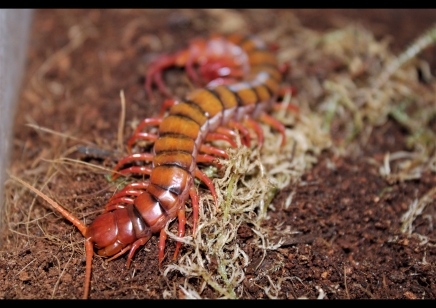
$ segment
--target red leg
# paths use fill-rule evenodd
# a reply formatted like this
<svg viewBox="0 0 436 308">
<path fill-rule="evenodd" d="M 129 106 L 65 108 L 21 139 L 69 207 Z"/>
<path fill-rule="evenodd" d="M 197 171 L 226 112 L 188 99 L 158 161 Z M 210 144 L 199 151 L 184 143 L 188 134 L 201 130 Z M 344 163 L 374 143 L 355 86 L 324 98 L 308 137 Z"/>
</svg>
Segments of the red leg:
<svg viewBox="0 0 436 308">
<path fill-rule="evenodd" d="M 263 144 L 264 138 L 264 136 L 262 128 L 259 124 L 259 123 L 252 119 L 253 118 L 248 117 L 245 121 L 247 125 L 255 131 L 257 136 L 258 142 L 258 148 L 261 148 Z"/>
<path fill-rule="evenodd" d="M 206 145 L 203 144 L 200 148 L 200 152 L 201 152 L 209 154 L 214 154 L 218 156 L 225 158 L 223 159 L 228 159 L 228 156 L 226 152 L 225 151 L 218 148 Z"/>
<path fill-rule="evenodd" d="M 107 204 L 105 210 L 101 213 L 103 214 L 114 210 L 123 209 L 125 208 L 125 206 L 121 204 Z"/>
<path fill-rule="evenodd" d="M 235 80 L 243 78 L 244 75 L 242 70 L 238 64 L 232 59 L 226 58 L 222 58 L 220 59 L 211 59 L 206 62 L 199 67 L 199 72 L 203 79 L 207 82 L 214 81 L 214 82 L 220 79 L 224 80 L 229 79 Z"/>
<path fill-rule="evenodd" d="M 135 131 L 130 139 L 129 138 L 128 145 L 128 149 L 129 153 L 131 152 L 131 148 L 137 139 L 149 140 L 154 141 L 159 137 L 156 135 L 147 133 L 143 133 L 142 130 L 144 127 L 152 125 L 157 126 L 163 121 L 162 117 L 158 118 L 147 118 L 141 121 L 140 123 L 135 130 Z"/>
<path fill-rule="evenodd" d="M 187 60 L 185 67 L 187 73 L 189 77 L 195 86 L 198 88 L 202 87 L 202 85 L 196 72 L 194 68 L 195 58 L 194 60 L 195 56 L 193 55 L 191 55 Z"/>
<path fill-rule="evenodd" d="M 217 133 L 212 133 L 212 132 L 207 134 L 205 140 L 207 141 L 211 141 L 220 140 L 227 141 L 232 147 L 236 148 L 237 146 L 237 144 L 231 139 L 226 135 Z"/>
<path fill-rule="evenodd" d="M 210 190 L 215 202 L 217 211 L 219 211 L 219 204 L 218 204 L 216 192 L 212 181 L 207 175 L 197 168 L 195 171 L 195 177 L 199 179 L 206 184 L 206 185 L 209 189 Z"/>
<path fill-rule="evenodd" d="M 127 260 L 126 267 L 129 268 L 131 263 L 132 257 L 133 259 L 134 254 L 139 247 L 146 244 L 150 237 L 143 237 L 145 238 L 141 238 L 136 241 L 131 245 L 131 249 L 128 255 Z"/>
<path fill-rule="evenodd" d="M 114 180 L 120 176 L 120 174 L 133 173 L 147 174 L 149 175 L 151 171 L 152 170 L 148 167 L 142 166 L 144 167 L 132 167 L 121 170 L 119 170 L 120 167 L 127 163 L 133 162 L 136 161 L 152 161 L 154 157 L 155 156 L 150 153 L 137 153 L 128 156 L 119 161 L 117 165 L 115 166 L 113 175 L 112 176 L 112 180 Z"/>
<path fill-rule="evenodd" d="M 163 102 L 165 103 L 163 103 L 160 111 L 159 116 L 160 117 L 162 118 L 167 110 L 173 106 L 179 103 L 179 101 L 172 99 L 168 99 Z"/>
<path fill-rule="evenodd" d="M 154 80 L 156 85 L 157 85 L 158 89 L 163 95 L 167 97 L 171 97 L 172 95 L 166 87 L 162 77 L 162 71 L 158 71 L 154 76 Z"/>
<path fill-rule="evenodd" d="M 118 203 L 134 204 L 134 199 L 126 197 L 118 197 L 120 198 L 112 199 L 106 204 L 106 208 L 104 212 L 102 213 L 105 213 L 116 209 L 120 209 L 126 207 Z"/>
<path fill-rule="evenodd" d="M 85 278 L 83 299 L 87 299 L 89 295 L 90 288 L 91 272 L 92 264 L 92 260 L 94 253 L 93 244 L 89 238 L 85 240 L 86 263 Z"/>
<path fill-rule="evenodd" d="M 133 166 L 135 167 L 131 167 L 120 170 L 113 174 L 112 179 L 113 181 L 117 179 L 120 175 L 123 175 L 131 173 L 141 174 L 146 175 L 150 175 L 152 170 L 150 167 L 144 166 Z"/>
<path fill-rule="evenodd" d="M 176 58 L 172 55 L 162 55 L 155 59 L 151 64 L 147 72 L 145 80 L 145 87 L 147 95 L 150 101 L 154 101 L 154 98 L 152 89 L 153 81 L 160 82 L 162 83 L 158 85 L 159 89 L 166 88 L 161 78 L 155 78 L 155 75 L 167 68 L 175 65 Z"/>
<path fill-rule="evenodd" d="M 163 228 L 160 232 L 159 245 L 158 243 L 159 252 L 158 257 L 159 263 L 159 267 L 160 267 L 164 257 L 164 252 L 165 244 L 167 237 L 167 235 L 164 229 Z"/>
<path fill-rule="evenodd" d="M 108 259 L 107 258 L 106 262 L 109 262 L 119 257 L 131 249 L 132 245 L 128 245 L 119 252 Z"/>
<path fill-rule="evenodd" d="M 285 104 L 281 103 L 277 103 L 273 105 L 273 110 L 276 111 L 282 110 L 286 109 L 286 110 L 294 112 L 298 114 L 299 112 L 299 107 L 293 104 L 289 104 L 286 106 Z"/>
<path fill-rule="evenodd" d="M 149 185 L 149 182 L 136 182 L 127 185 L 121 190 L 112 196 L 109 200 L 110 201 L 117 198 L 125 196 L 137 196 L 143 192 L 145 190 L 146 190 Z"/>
<path fill-rule="evenodd" d="M 131 245 L 129 245 L 124 248 L 119 252 L 113 256 L 108 259 L 107 258 L 107 262 L 111 261 L 117 258 L 122 255 L 126 252 L 130 250 L 129 254 L 128 255 L 126 266 L 128 268 L 130 267 L 131 261 L 134 255 L 134 254 L 138 248 L 146 243 L 150 238 L 151 237 L 145 237 L 137 240 Z"/>
<path fill-rule="evenodd" d="M 222 166 L 222 165 L 216 162 L 216 157 L 210 155 L 204 154 L 198 154 L 197 159 L 197 163 L 201 163 L 214 164 L 219 168 L 223 167 Z"/>
<path fill-rule="evenodd" d="M 235 128 L 239 130 L 242 136 L 242 140 L 241 140 L 245 146 L 250 147 L 251 143 L 249 132 L 245 126 L 238 122 L 235 121 L 231 121 L 227 124 L 231 127 Z"/>
<path fill-rule="evenodd" d="M 193 185 L 190 189 L 189 194 L 190 194 L 191 202 L 193 210 L 193 236 L 195 236 L 196 232 L 197 225 L 198 221 L 199 209 L 199 197 Z"/>
<path fill-rule="evenodd" d="M 178 237 L 183 237 L 185 234 L 185 226 L 186 222 L 185 211 L 184 209 L 180 209 L 177 214 L 178 214 Z M 177 242 L 176 245 L 175 254 L 174 252 L 173 260 L 176 260 L 179 250 L 181 246 L 182 242 Z"/>
<path fill-rule="evenodd" d="M 163 118 L 147 118 L 143 120 L 142 120 L 138 126 L 137 127 L 134 134 L 136 134 L 142 131 L 143 128 L 150 125 L 158 126 L 163 120 Z"/>
<path fill-rule="evenodd" d="M 136 154 L 132 154 L 124 158 L 118 162 L 114 169 L 114 171 L 117 171 L 122 166 L 126 164 L 126 163 L 130 163 L 136 161 L 152 161 L 154 157 L 154 155 L 150 153 L 134 153 Z"/>
<path fill-rule="evenodd" d="M 221 134 L 226 135 L 230 138 L 235 139 L 237 138 L 237 134 L 232 130 L 226 127 L 220 126 L 214 131 L 217 133 Z"/>
<path fill-rule="evenodd" d="M 151 141 L 155 142 L 158 138 L 158 136 L 157 135 L 144 132 L 140 132 L 132 135 L 132 136 L 128 141 L 127 146 L 127 150 L 130 155 L 133 144 L 135 144 L 138 139 Z"/>
<path fill-rule="evenodd" d="M 293 96 L 297 94 L 297 89 L 295 87 L 291 86 L 287 86 L 285 87 L 281 87 L 279 90 L 279 97 L 284 97 L 285 95 L 289 93 Z"/>
<path fill-rule="evenodd" d="M 274 128 L 280 132 L 282 136 L 282 140 L 281 147 L 282 147 L 285 145 L 286 141 L 285 130 L 285 126 L 277 120 L 274 118 L 265 113 L 263 113 L 260 117 L 259 119 L 263 122 L 269 125 Z"/>
</svg>

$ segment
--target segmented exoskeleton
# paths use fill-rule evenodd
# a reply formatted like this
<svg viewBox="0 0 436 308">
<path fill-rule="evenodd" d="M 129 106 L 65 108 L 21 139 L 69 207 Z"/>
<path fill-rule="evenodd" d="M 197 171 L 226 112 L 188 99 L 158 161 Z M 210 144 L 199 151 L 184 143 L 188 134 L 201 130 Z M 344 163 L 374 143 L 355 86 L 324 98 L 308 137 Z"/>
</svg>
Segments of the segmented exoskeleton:
<svg viewBox="0 0 436 308">
<path fill-rule="evenodd" d="M 165 55 L 157 58 L 152 64 L 146 76 L 146 91 L 152 100 L 152 87 L 155 83 L 163 94 L 168 94 L 161 77 L 162 71 L 171 66 L 184 66 L 192 80 L 199 86 L 207 85 L 187 94 L 185 98 L 179 101 L 171 99 L 165 101 L 160 116 L 156 118 L 147 118 L 140 123 L 128 143 L 129 154 L 139 139 L 155 142 L 151 153 L 133 153 L 119 161 L 114 170 L 113 180 L 121 174 L 133 173 L 149 175 L 148 180 L 129 184 L 110 199 L 103 214 L 99 216 L 87 227 L 78 219 L 57 204 L 50 202 L 58 211 L 76 226 L 85 237 L 86 259 L 86 271 L 84 297 L 88 298 L 90 283 L 92 258 L 95 247 L 98 254 L 114 259 L 129 251 L 127 262 L 128 267 L 136 250 L 147 242 L 154 233 L 160 233 L 159 252 L 159 263 L 163 261 L 166 236 L 164 228 L 169 220 L 178 217 L 178 236 L 183 237 L 185 233 L 185 204 L 190 197 L 193 210 L 193 234 L 195 234 L 198 218 L 199 197 L 193 184 L 195 176 L 203 181 L 210 190 L 217 206 L 217 198 L 212 181 L 197 167 L 197 163 L 216 163 L 216 157 L 228 158 L 226 152 L 206 143 L 215 140 L 223 140 L 236 147 L 235 130 L 239 130 L 243 145 L 250 146 L 249 127 L 257 134 L 258 146 L 263 146 L 263 133 L 258 121 L 269 124 L 281 133 L 283 146 L 285 127 L 267 113 L 277 106 L 276 102 L 282 77 L 282 72 L 274 55 L 261 40 L 253 36 L 230 35 L 226 37 L 214 36 L 206 40 L 196 40 L 186 49 L 173 55 Z M 147 161 L 148 165 L 122 168 L 128 164 L 137 161 Z M 143 132 L 144 128 L 150 126 L 158 126 L 158 133 Z M 181 243 L 177 242 L 174 258 L 177 256 Z"/>
</svg>

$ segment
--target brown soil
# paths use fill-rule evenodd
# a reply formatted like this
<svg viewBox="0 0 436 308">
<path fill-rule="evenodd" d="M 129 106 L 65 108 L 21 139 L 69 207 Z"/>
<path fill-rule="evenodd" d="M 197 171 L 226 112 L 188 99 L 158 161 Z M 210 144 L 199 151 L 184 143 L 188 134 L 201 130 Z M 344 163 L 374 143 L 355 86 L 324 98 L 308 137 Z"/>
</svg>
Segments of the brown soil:
<svg viewBox="0 0 436 308">
<path fill-rule="evenodd" d="M 120 90 L 124 91 L 126 99 L 124 143 L 130 135 L 135 124 L 130 122 L 154 115 L 161 104 L 148 104 L 143 87 L 144 73 L 151 58 L 163 52 L 172 52 L 181 48 L 192 38 L 232 27 L 231 22 L 243 21 L 244 32 L 255 33 L 281 26 L 287 14 L 295 13 L 303 25 L 322 31 L 359 21 L 379 38 L 391 36 L 393 53 L 399 52 L 434 22 L 435 10 L 312 10 L 287 10 L 273 11 L 253 10 L 231 11 L 234 16 L 229 20 L 219 14 L 201 10 L 170 11 L 160 10 L 36 10 L 30 37 L 27 66 L 14 129 L 14 147 L 9 172 L 30 182 L 89 224 L 97 215 L 116 188 L 104 178 L 123 155 L 117 148 L 117 137 L 120 114 Z M 436 173 L 425 170 L 419 179 L 404 181 L 388 181 L 380 175 L 379 168 L 386 152 L 405 151 L 407 130 L 394 120 L 390 119 L 382 125 L 374 128 L 368 140 L 361 141 L 361 151 L 347 152 L 340 157 L 335 151 L 324 151 L 313 169 L 307 171 L 297 186 L 293 185 L 282 190 L 274 200 L 275 211 L 270 211 L 266 226 L 287 226 L 299 232 L 287 238 L 280 248 L 268 251 L 264 260 L 259 259 L 260 253 L 252 243 L 253 233 L 249 225 L 242 225 L 238 231 L 239 244 L 250 258 L 238 297 L 246 299 L 276 297 L 282 299 L 308 298 L 341 299 L 436 299 L 436 234 L 432 224 L 436 218 L 435 196 L 414 222 L 415 233 L 426 237 L 429 241 L 422 243 L 422 237 L 401 233 L 402 216 L 413 202 L 436 186 Z M 2 233 L 2 245 L 0 253 L 0 299 L 33 298 L 78 298 L 82 297 L 85 266 L 83 237 L 72 225 L 22 186 L 10 181 L 6 186 L 6 229 Z M 102 258 L 94 257 L 90 298 L 186 298 L 180 286 L 187 288 L 184 274 L 173 272 L 164 277 L 165 266 L 173 262 L 167 256 L 161 269 L 157 266 L 158 237 L 154 236 L 135 256 L 130 270 L 125 268 L 126 255 L 106 264 Z M 189 288 L 197 290 L 202 298 L 217 298 L 213 288 L 194 277 L 189 279 Z M 183 70 L 172 70 L 167 78 L 170 88 L 177 93 L 179 86 L 178 82 L 184 75 Z M 88 168 L 53 159 L 62 156 L 74 158 L 108 169 Z M 431 64 L 433 75 L 436 67 L 436 54 L 433 46 L 419 56 Z M 291 192 L 295 192 L 292 203 L 286 210 L 284 204 Z M 339 129 L 332 131 L 334 141 L 343 138 Z M 32 124 L 55 131 L 57 135 L 27 125 Z M 322 79 L 322 70 L 332 66 L 320 64 L 317 73 Z M 167 246 L 170 257 L 175 245 L 169 239 Z M 91 153 L 84 153 L 85 146 L 99 150 Z M 58 134 L 64 134 L 74 138 L 66 138 Z"/>
</svg>

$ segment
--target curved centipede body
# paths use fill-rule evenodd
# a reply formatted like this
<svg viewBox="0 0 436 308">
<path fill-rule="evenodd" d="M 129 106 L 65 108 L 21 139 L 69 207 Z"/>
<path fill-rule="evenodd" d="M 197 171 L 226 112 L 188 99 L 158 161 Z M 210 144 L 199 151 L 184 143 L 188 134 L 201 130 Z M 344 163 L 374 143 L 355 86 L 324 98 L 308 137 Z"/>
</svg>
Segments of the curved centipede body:
<svg viewBox="0 0 436 308">
<path fill-rule="evenodd" d="M 215 36 L 208 40 L 196 40 L 186 49 L 174 55 L 162 56 L 154 62 L 146 76 L 146 91 L 152 99 L 151 87 L 155 82 L 162 93 L 167 93 L 162 83 L 161 74 L 163 69 L 172 66 L 185 66 L 190 77 L 208 85 L 192 91 L 181 101 L 167 100 L 164 104 L 160 117 L 144 119 L 138 126 L 128 143 L 129 153 L 138 140 L 142 139 L 154 142 L 152 153 L 139 153 L 131 154 L 118 162 L 114 170 L 113 180 L 120 175 L 132 173 L 150 176 L 148 180 L 129 184 L 116 194 L 108 201 L 104 213 L 99 216 L 87 227 L 79 220 L 60 206 L 46 198 L 58 211 L 76 226 L 85 237 L 86 259 L 86 269 L 84 289 L 84 299 L 89 296 L 92 258 L 95 248 L 97 254 L 114 259 L 128 252 L 127 266 L 129 266 L 136 250 L 147 242 L 153 234 L 160 233 L 159 250 L 159 264 L 163 261 L 166 236 L 164 228 L 168 221 L 178 217 L 178 236 L 183 237 L 185 233 L 185 204 L 190 197 L 193 210 L 193 234 L 195 234 L 198 218 L 199 197 L 194 187 L 194 178 L 198 178 L 206 184 L 219 208 L 213 183 L 197 166 L 198 162 L 211 164 L 216 163 L 215 157 L 227 158 L 226 152 L 206 143 L 215 140 L 223 140 L 235 147 L 235 129 L 241 133 L 241 140 L 244 145 L 251 146 L 247 126 L 257 134 L 258 146 L 262 145 L 263 139 L 262 130 L 258 122 L 263 122 L 277 129 L 282 135 L 282 146 L 284 142 L 284 126 L 267 114 L 276 104 L 282 77 L 276 57 L 261 40 L 253 36 L 230 35 L 226 37 Z M 146 126 L 158 126 L 158 134 L 148 133 L 143 131 Z M 149 164 L 141 166 L 122 167 L 137 161 L 144 161 Z M 177 242 L 174 259 L 177 255 L 182 243 Z M 198 74 L 194 69 L 195 65 L 199 67 Z M 41 192 L 31 189 L 41 196 Z"/>
</svg>

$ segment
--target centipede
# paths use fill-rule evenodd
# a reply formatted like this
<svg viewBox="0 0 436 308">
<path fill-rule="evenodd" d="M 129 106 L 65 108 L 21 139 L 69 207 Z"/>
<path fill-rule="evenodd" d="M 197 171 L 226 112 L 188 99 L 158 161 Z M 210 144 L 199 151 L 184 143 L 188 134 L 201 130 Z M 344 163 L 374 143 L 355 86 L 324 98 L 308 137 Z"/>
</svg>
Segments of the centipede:
<svg viewBox="0 0 436 308">
<path fill-rule="evenodd" d="M 281 145 L 285 145 L 285 126 L 269 114 L 273 109 L 290 108 L 278 102 L 282 88 L 283 74 L 289 67 L 279 64 L 273 50 L 255 35 L 214 35 L 193 40 L 188 47 L 172 54 L 158 56 L 150 65 L 145 75 L 145 91 L 149 100 L 155 100 L 154 87 L 166 98 L 157 117 L 146 118 L 140 122 L 127 143 L 127 156 L 118 161 L 112 172 L 112 180 L 130 174 L 140 175 L 143 180 L 130 183 L 116 193 L 107 201 L 104 211 L 88 226 L 61 206 L 22 180 L 14 178 L 43 198 L 78 229 L 85 238 L 86 264 L 83 299 L 89 298 L 91 280 L 92 262 L 94 252 L 110 261 L 127 253 L 126 267 L 129 267 L 137 250 L 148 242 L 154 234 L 159 234 L 158 255 L 159 266 L 163 261 L 167 234 L 164 228 L 167 223 L 178 218 L 177 237 L 184 237 L 186 221 L 185 207 L 189 200 L 192 208 L 192 234 L 196 233 L 199 216 L 199 195 L 194 184 L 195 179 L 200 180 L 209 189 L 218 212 L 220 207 L 213 182 L 199 167 L 198 163 L 219 166 L 218 159 L 228 159 L 225 149 L 215 145 L 215 141 L 226 143 L 231 147 L 237 147 L 236 138 L 240 140 L 243 146 L 250 147 L 254 134 L 259 148 L 263 145 L 263 131 L 260 123 L 267 124 L 280 133 L 282 140 Z M 181 99 L 173 99 L 163 80 L 163 72 L 172 66 L 184 68 L 195 87 Z M 141 151 L 137 145 L 144 140 L 152 144 L 150 151 Z M 182 243 L 177 241 L 173 259 L 177 259 Z"/>
</svg>

